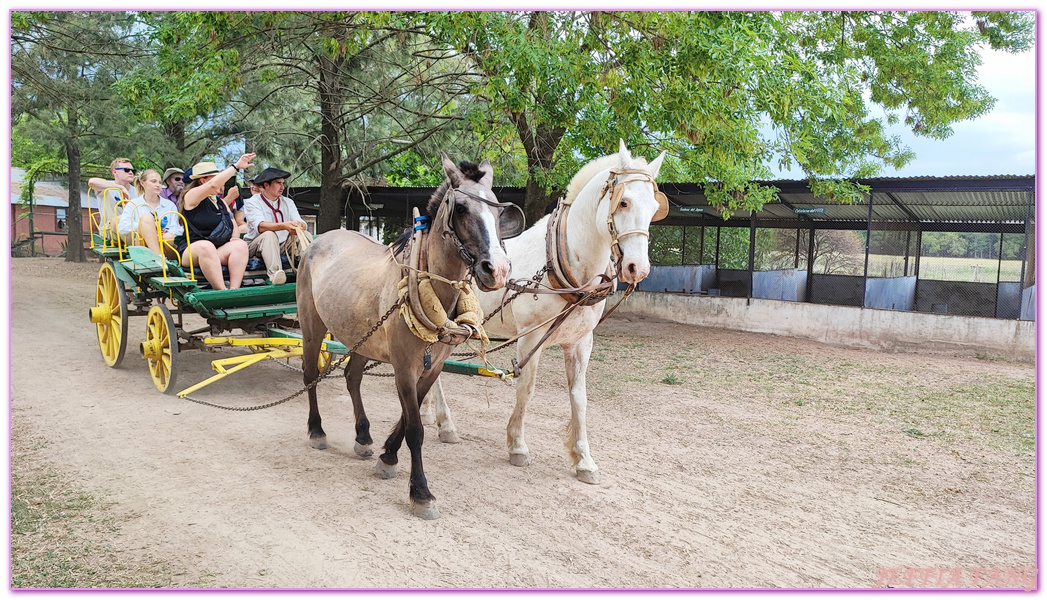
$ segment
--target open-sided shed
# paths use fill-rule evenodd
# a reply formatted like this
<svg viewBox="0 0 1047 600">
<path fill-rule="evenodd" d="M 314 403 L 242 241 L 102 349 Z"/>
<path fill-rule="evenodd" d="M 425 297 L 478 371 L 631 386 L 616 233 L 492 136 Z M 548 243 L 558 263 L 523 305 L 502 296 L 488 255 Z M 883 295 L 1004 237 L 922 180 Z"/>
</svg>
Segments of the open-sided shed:
<svg viewBox="0 0 1047 600">
<path fill-rule="evenodd" d="M 993 176 L 989 177 L 947 177 L 885 178 L 857 180 L 870 190 L 861 201 L 851 204 L 834 203 L 812 193 L 804 181 L 778 181 L 760 182 L 778 190 L 775 201 L 766 203 L 759 212 L 736 214 L 725 220 L 719 208 L 710 205 L 698 184 L 660 184 L 673 205 L 668 216 L 652 234 L 656 246 L 668 239 L 680 252 L 662 252 L 661 263 L 678 255 L 679 267 L 661 268 L 643 285 L 647 290 L 706 293 L 965 315 L 1032 319 L 1033 287 L 1035 180 L 1034 176 Z M 725 230 L 732 234 L 734 256 L 725 260 L 720 245 Z M 738 239 L 742 229 L 748 229 L 745 257 L 738 261 Z"/>
<path fill-rule="evenodd" d="M 805 181 L 784 180 L 760 182 L 777 190 L 776 198 L 753 213 L 737 212 L 725 220 L 719 208 L 710 206 L 699 183 L 659 183 L 670 200 L 670 215 L 652 226 L 652 258 L 657 266 L 640 288 L 649 291 L 765 298 L 878 308 L 1006 318 L 1033 319 L 1035 183 L 1034 176 L 1009 176 L 885 178 L 856 180 L 870 190 L 857 204 L 838 204 L 812 194 Z M 371 187 L 349 191 L 343 205 L 347 227 L 358 228 L 362 223 L 405 222 L 413 207 L 423 207 L 434 189 L 426 187 Z M 304 215 L 316 215 L 318 188 L 295 188 L 290 191 Z M 524 188 L 504 187 L 494 189 L 501 201 L 523 202 Z"/>
</svg>

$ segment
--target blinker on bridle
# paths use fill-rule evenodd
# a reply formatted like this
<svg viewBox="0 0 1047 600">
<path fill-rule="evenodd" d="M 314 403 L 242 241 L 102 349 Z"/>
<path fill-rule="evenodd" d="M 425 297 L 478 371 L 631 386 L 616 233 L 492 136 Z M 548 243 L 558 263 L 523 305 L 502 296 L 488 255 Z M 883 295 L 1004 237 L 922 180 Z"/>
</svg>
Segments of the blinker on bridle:
<svg viewBox="0 0 1047 600">
<path fill-rule="evenodd" d="M 611 249 L 615 260 L 616 268 L 620 267 L 622 256 L 619 242 L 621 238 L 633 234 L 643 235 L 649 237 L 649 229 L 634 229 L 623 232 L 618 232 L 613 220 L 614 215 L 620 206 L 620 202 L 625 190 L 626 184 L 634 182 L 647 182 L 652 185 L 654 197 L 660 206 L 652 217 L 651 222 L 659 221 L 668 215 L 668 200 L 666 195 L 658 189 L 653 177 L 646 170 L 621 168 L 622 169 L 611 169 L 608 178 L 601 191 L 601 197 L 610 193 L 607 222 L 608 230 L 612 238 Z M 629 175 L 630 177 L 618 181 L 618 175 Z"/>
<path fill-rule="evenodd" d="M 523 212 L 518 206 L 510 202 L 501 203 L 492 201 L 483 196 L 477 195 L 460 188 L 449 188 L 445 194 L 445 231 L 441 234 L 445 237 L 450 236 L 456 245 L 461 255 L 471 270 L 474 268 L 476 260 L 465 248 L 458 236 L 453 223 L 454 201 L 454 193 L 458 192 L 470 198 L 501 209 L 498 235 L 500 244 L 504 251 L 504 240 L 514 237 L 522 233 L 525 220 Z M 506 232 L 502 230 L 502 220 L 501 215 L 505 214 L 506 209 L 515 210 L 517 214 L 516 226 Z M 428 223 L 419 225 L 424 228 Z"/>
</svg>

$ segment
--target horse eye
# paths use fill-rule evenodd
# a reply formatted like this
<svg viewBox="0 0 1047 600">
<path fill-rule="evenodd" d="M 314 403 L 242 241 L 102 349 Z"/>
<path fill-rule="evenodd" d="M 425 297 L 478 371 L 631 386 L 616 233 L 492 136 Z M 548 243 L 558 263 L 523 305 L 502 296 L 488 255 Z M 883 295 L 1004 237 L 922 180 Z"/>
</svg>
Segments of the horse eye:
<svg viewBox="0 0 1047 600">
<path fill-rule="evenodd" d="M 624 209 L 627 209 L 628 207 L 628 201 L 624 200 L 623 199 L 620 203 L 620 207 Z"/>
<path fill-rule="evenodd" d="M 463 203 L 456 203 L 455 207 L 455 211 L 457 215 L 462 215 L 467 214 L 468 210 L 467 206 Z"/>
</svg>

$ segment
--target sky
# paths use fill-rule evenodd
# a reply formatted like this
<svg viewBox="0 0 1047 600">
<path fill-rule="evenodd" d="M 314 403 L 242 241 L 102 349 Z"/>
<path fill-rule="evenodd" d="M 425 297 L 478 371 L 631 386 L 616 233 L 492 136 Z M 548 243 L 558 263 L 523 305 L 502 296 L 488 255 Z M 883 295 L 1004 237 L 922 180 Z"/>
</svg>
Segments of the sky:
<svg viewBox="0 0 1047 600">
<path fill-rule="evenodd" d="M 881 177 L 1020 175 L 1035 174 L 1036 122 L 1036 49 L 1017 54 L 985 49 L 982 56 L 983 63 L 978 70 L 979 83 L 997 100 L 991 112 L 973 120 L 953 124 L 954 134 L 946 140 L 920 139 L 902 126 L 891 131 L 901 137 L 904 144 L 916 153 L 916 158 L 902 169 L 884 168 Z M 803 179 L 802 171 L 795 170 L 779 173 L 781 179 Z"/>
</svg>

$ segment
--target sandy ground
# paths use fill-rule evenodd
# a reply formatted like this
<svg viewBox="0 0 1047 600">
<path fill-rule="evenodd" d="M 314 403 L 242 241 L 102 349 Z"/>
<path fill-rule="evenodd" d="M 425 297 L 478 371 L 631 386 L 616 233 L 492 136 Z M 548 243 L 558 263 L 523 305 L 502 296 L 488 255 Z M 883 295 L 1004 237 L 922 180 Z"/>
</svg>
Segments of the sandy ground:
<svg viewBox="0 0 1047 600">
<path fill-rule="evenodd" d="M 509 465 L 504 430 L 514 399 L 511 387 L 494 379 L 449 375 L 444 379 L 462 442 L 439 444 L 434 426 L 427 427 L 424 453 L 427 476 L 443 517 L 422 522 L 407 513 L 407 477 L 381 481 L 372 472 L 373 460 L 354 457 L 351 403 L 339 376 L 320 383 L 321 410 L 331 449 L 316 451 L 307 442 L 305 396 L 260 412 L 226 412 L 157 393 L 136 347 L 144 338 L 145 318 L 131 318 L 127 357 L 117 370 L 103 364 L 86 310 L 93 304 L 97 262 L 75 265 L 56 259 L 15 259 L 12 265 L 12 419 L 48 442 L 40 452 L 78 484 L 107 495 L 126 519 L 116 543 L 127 559 L 167 563 L 178 586 L 337 588 L 658 588 L 866 587 L 986 585 L 992 568 L 1013 575 L 1034 565 L 1034 452 L 964 437 L 905 435 L 892 415 L 772 400 L 765 382 L 734 386 L 731 377 L 753 382 L 760 356 L 787 356 L 807 365 L 857 364 L 891 377 L 931 378 L 935 386 L 995 377 L 1033 380 L 1033 366 L 955 358 L 884 354 L 831 347 L 795 339 L 612 318 L 600 327 L 589 379 L 588 436 L 603 479 L 597 486 L 575 481 L 561 438 L 569 413 L 562 357 L 553 349 L 543 355 L 543 374 L 526 419 L 532 466 L 520 468 Z M 301 387 L 300 374 L 267 362 L 194 395 L 217 403 L 250 406 L 285 397 Z M 376 441 L 382 440 L 400 414 L 391 379 L 366 377 L 363 388 Z M 663 357 L 689 349 L 704 349 L 703 370 L 681 372 L 686 385 L 662 384 Z M 212 354 L 191 350 L 180 355 L 180 385 L 209 377 Z M 868 381 L 840 381 L 829 395 L 858 402 Z"/>
</svg>

